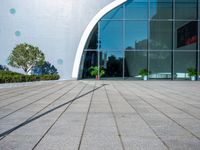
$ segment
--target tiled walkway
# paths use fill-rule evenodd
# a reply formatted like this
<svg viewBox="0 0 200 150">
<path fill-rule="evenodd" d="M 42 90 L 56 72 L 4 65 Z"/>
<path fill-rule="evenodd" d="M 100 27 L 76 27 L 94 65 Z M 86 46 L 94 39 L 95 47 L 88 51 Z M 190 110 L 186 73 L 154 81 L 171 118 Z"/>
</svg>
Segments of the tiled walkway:
<svg viewBox="0 0 200 150">
<path fill-rule="evenodd" d="M 34 149 L 41 150 L 121 150 L 160 150 L 167 149 L 196 150 L 200 150 L 200 82 L 178 81 L 149 81 L 145 82 L 141 81 L 89 81 L 71 81 L 45 82 L 41 84 L 31 84 L 24 87 L 7 88 L 0 89 L 0 150 L 13 150 L 11 149 L 24 150 Z"/>
</svg>

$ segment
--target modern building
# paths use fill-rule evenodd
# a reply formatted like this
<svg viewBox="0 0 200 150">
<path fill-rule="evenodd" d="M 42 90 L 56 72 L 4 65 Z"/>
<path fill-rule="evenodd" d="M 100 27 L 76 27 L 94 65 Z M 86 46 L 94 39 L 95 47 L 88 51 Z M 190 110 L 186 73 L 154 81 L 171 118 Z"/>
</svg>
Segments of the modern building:
<svg viewBox="0 0 200 150">
<path fill-rule="evenodd" d="M 139 74 L 140 70 L 144 69 L 148 69 L 150 73 L 149 79 L 166 79 L 170 80 L 183 79 L 188 79 L 187 68 L 193 68 L 200 73 L 200 0 L 100 0 L 64 0 L 50 1 L 46 0 L 42 1 L 36 0 L 29 1 L 21 0 L 2 0 L 0 7 L 0 64 L 6 64 L 7 57 L 16 44 L 22 43 L 26 42 L 39 47 L 46 55 L 46 59 L 54 65 L 63 79 L 78 78 L 76 79 L 91 78 L 89 68 L 92 66 L 97 66 L 101 69 L 105 69 L 105 74 L 104 78 L 138 79 L 142 78 Z"/>
</svg>

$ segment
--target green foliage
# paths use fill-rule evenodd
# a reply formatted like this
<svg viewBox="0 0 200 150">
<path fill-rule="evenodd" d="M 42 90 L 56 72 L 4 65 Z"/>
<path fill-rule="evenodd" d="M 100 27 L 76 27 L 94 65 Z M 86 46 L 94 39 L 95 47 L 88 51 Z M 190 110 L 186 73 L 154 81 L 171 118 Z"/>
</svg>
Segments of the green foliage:
<svg viewBox="0 0 200 150">
<path fill-rule="evenodd" d="M 139 75 L 143 76 L 142 77 L 146 76 L 150 74 L 148 70 L 146 69 L 141 69 L 139 73 Z"/>
<path fill-rule="evenodd" d="M 7 63 L 11 66 L 17 68 L 22 68 L 26 74 L 27 73 L 33 68 L 31 67 L 38 66 L 42 66 L 44 63 L 45 58 L 43 53 L 40 51 L 38 47 L 35 47 L 31 45 L 24 43 L 25 44 L 20 44 L 15 47 L 11 53 L 8 59 L 9 62 Z"/>
<path fill-rule="evenodd" d="M 194 68 L 189 68 L 188 67 L 187 72 L 189 76 L 190 77 L 198 75 L 197 74 L 196 69 Z"/>
<path fill-rule="evenodd" d="M 89 69 L 91 76 L 95 77 L 96 76 L 98 75 L 98 70 L 99 72 L 100 77 L 104 76 L 105 72 L 103 68 L 100 69 L 100 72 L 98 66 L 93 66 L 89 68 Z"/>
<path fill-rule="evenodd" d="M 33 81 L 48 80 L 57 80 L 61 77 L 58 75 L 24 75 L 19 73 L 8 71 L 0 71 L 0 83 L 6 83 L 21 82 L 29 82 Z"/>
<path fill-rule="evenodd" d="M 0 65 L 0 70 L 7 71 L 9 71 L 9 68 L 6 66 Z"/>
</svg>

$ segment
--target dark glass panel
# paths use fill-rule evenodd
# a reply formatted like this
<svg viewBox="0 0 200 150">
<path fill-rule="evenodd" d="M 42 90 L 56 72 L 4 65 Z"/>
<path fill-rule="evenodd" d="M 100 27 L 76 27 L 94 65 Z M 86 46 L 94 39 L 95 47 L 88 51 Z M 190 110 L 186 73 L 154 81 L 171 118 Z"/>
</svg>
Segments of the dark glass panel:
<svg viewBox="0 0 200 150">
<path fill-rule="evenodd" d="M 147 51 L 125 51 L 125 77 L 141 78 L 141 76 L 139 74 L 140 70 L 148 68 L 147 67 Z"/>
<path fill-rule="evenodd" d="M 151 21 L 150 24 L 150 49 L 153 50 L 171 50 L 172 48 L 172 22 L 170 21 Z"/>
<path fill-rule="evenodd" d="M 100 60 L 101 68 L 104 68 L 105 70 L 105 76 L 103 77 L 122 77 L 123 75 L 123 52 L 117 51 L 102 51 L 104 52 L 100 52 Z"/>
<path fill-rule="evenodd" d="M 149 78 L 154 79 L 160 78 L 161 79 L 171 79 L 171 65 L 172 67 L 171 62 L 172 64 L 171 55 L 171 51 L 157 51 L 153 52 L 150 52 L 149 55 L 149 69 L 150 73 Z"/>
<path fill-rule="evenodd" d="M 175 3 L 175 17 L 176 19 L 191 20 L 197 19 L 197 0 L 176 0 Z"/>
<path fill-rule="evenodd" d="M 198 69 L 199 81 L 200 79 L 200 51 L 198 52 L 199 56 L 198 67 L 199 71 Z"/>
<path fill-rule="evenodd" d="M 195 21 L 176 21 L 175 26 L 175 50 L 195 50 L 197 49 L 198 37 L 197 26 L 197 22 Z"/>
<path fill-rule="evenodd" d="M 84 51 L 82 57 L 81 63 L 79 71 L 79 78 L 91 78 L 91 77 L 89 69 L 91 66 L 98 66 L 98 52 L 94 51 Z"/>
<path fill-rule="evenodd" d="M 138 2 L 134 1 L 128 1 L 125 5 L 125 19 L 140 19 L 144 20 L 148 18 L 148 3 L 146 2 L 141 2 L 143 1 Z"/>
<path fill-rule="evenodd" d="M 172 19 L 173 5 L 173 3 L 171 2 L 164 2 L 160 1 L 162 2 L 151 2 L 150 5 L 150 15 L 151 19 Z"/>
<path fill-rule="evenodd" d="M 175 78 L 189 78 L 187 74 L 187 69 L 190 68 L 196 68 L 196 52 L 194 51 L 177 51 L 179 52 L 175 52 L 174 57 L 174 66 Z"/>
<path fill-rule="evenodd" d="M 90 50 L 99 48 L 98 47 L 98 25 L 96 25 L 90 34 L 90 36 L 89 36 L 85 46 L 85 49 Z"/>
<path fill-rule="evenodd" d="M 123 48 L 123 22 L 121 21 L 112 21 L 106 20 L 108 21 L 101 21 L 100 28 L 100 49 L 104 51 L 107 50 L 122 50 Z"/>
<path fill-rule="evenodd" d="M 102 19 L 122 19 L 123 17 L 123 6 L 118 6 L 120 7 L 117 7 L 111 11 L 106 14 Z"/>
<path fill-rule="evenodd" d="M 125 49 L 128 50 L 143 50 L 147 49 L 147 39 L 148 35 L 147 30 L 148 26 L 147 28 L 147 21 L 126 21 L 125 24 Z"/>
</svg>

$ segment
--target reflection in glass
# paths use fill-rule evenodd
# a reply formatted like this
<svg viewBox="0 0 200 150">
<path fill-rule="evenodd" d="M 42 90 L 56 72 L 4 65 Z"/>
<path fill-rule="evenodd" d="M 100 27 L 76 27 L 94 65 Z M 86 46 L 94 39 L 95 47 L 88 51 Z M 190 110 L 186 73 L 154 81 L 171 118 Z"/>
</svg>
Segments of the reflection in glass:
<svg viewBox="0 0 200 150">
<path fill-rule="evenodd" d="M 148 29 L 147 25 L 147 21 L 126 21 L 125 24 L 125 49 L 128 50 L 146 50 L 147 48 L 147 27 Z"/>
<path fill-rule="evenodd" d="M 105 68 L 105 77 L 122 77 L 122 76 L 134 78 L 140 78 L 139 74 L 139 70 L 148 68 L 151 73 L 149 77 L 151 79 L 171 79 L 172 75 L 172 68 L 174 73 L 173 78 L 188 78 L 187 69 L 193 67 L 197 68 L 197 63 L 199 62 L 199 71 L 200 69 L 200 61 L 196 61 L 197 50 L 198 50 L 200 43 L 200 38 L 198 38 L 198 33 L 200 36 L 200 30 L 197 29 L 200 28 L 200 22 L 198 26 L 197 16 L 198 12 L 200 17 L 200 8 L 197 9 L 197 6 L 200 6 L 200 1 L 198 5 L 196 0 L 129 0 L 105 15 L 98 23 L 91 33 L 85 46 L 85 51 L 83 55 L 80 70 L 80 77 L 85 78 L 89 78 L 91 77 L 88 70 L 91 66 L 98 66 L 98 57 L 101 67 Z M 173 20 L 173 7 L 175 7 L 174 11 L 175 20 Z M 175 50 L 175 54 L 173 56 L 173 62 L 172 59 L 173 49 Z M 199 51 L 199 60 L 200 60 L 200 49 Z"/>
<path fill-rule="evenodd" d="M 190 68 L 196 68 L 196 52 L 194 51 L 178 51 L 180 52 L 175 52 L 174 61 L 175 77 L 178 78 L 189 78 L 188 74 L 187 73 L 187 69 Z"/>
<path fill-rule="evenodd" d="M 90 36 L 89 36 L 85 46 L 85 49 L 90 50 L 99 48 L 98 47 L 98 25 L 96 25 L 90 34 Z"/>
<path fill-rule="evenodd" d="M 98 52 L 94 51 L 84 51 L 82 57 L 81 63 L 79 71 L 79 78 L 91 78 L 90 72 L 89 69 L 91 66 L 97 66 L 98 64 Z"/>
<path fill-rule="evenodd" d="M 111 11 L 105 15 L 102 19 L 122 19 L 123 17 L 123 6 L 120 6 L 116 8 Z"/>
<path fill-rule="evenodd" d="M 150 13 L 151 19 L 172 19 L 172 9 L 173 7 L 172 2 L 166 2 L 160 1 L 162 2 L 151 2 L 150 5 Z"/>
<path fill-rule="evenodd" d="M 151 21 L 150 24 L 150 49 L 153 50 L 171 50 L 172 48 L 172 22 L 170 21 Z"/>
<path fill-rule="evenodd" d="M 166 79 L 170 79 L 171 77 L 171 51 L 157 51 L 155 52 L 150 52 L 149 57 L 150 57 L 149 68 L 150 73 L 151 73 L 149 77 L 150 78 L 157 79 L 155 78 Z"/>
<path fill-rule="evenodd" d="M 197 48 L 198 37 L 197 32 L 198 28 L 197 30 L 197 22 L 195 21 L 176 21 L 175 26 L 175 49 L 178 50 L 196 50 Z"/>
<path fill-rule="evenodd" d="M 175 3 L 175 18 L 177 19 L 192 20 L 197 19 L 197 0 L 176 0 Z"/>
<path fill-rule="evenodd" d="M 121 21 L 112 21 L 108 20 L 110 21 L 101 21 L 100 30 L 100 49 L 104 51 L 105 50 L 122 50 L 123 48 L 123 22 Z"/>
<path fill-rule="evenodd" d="M 106 52 L 100 52 L 100 61 L 101 67 L 105 69 L 105 76 L 103 77 L 123 77 L 123 53 L 121 52 L 108 52 L 104 51 Z"/>
<path fill-rule="evenodd" d="M 141 78 L 141 76 L 139 74 L 140 70 L 148 68 L 147 67 L 147 51 L 126 51 L 125 54 L 125 77 Z"/>
<path fill-rule="evenodd" d="M 139 1 L 141 2 L 132 1 L 128 1 L 125 5 L 125 19 L 141 19 L 143 20 L 149 18 L 147 17 L 148 15 L 148 4 L 147 2 L 143 2 Z"/>
</svg>

